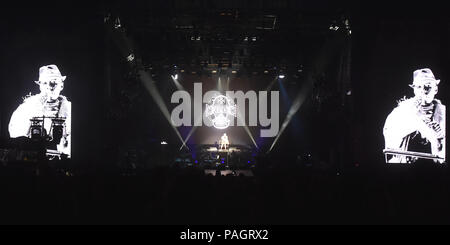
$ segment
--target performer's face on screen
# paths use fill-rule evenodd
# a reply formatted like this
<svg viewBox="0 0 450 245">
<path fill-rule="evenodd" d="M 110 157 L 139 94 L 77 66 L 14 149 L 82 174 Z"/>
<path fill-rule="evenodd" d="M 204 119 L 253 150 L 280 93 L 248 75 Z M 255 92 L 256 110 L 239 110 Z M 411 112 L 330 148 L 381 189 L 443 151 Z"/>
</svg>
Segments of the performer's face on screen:
<svg viewBox="0 0 450 245">
<path fill-rule="evenodd" d="M 431 83 L 425 83 L 427 84 L 415 85 L 414 88 L 414 93 L 416 97 L 422 100 L 426 103 L 430 104 L 433 100 L 438 91 L 438 87 L 435 84 Z"/>
<path fill-rule="evenodd" d="M 57 78 L 53 79 L 51 79 L 43 81 L 40 81 L 39 84 L 41 93 L 50 98 L 54 100 L 58 98 L 60 94 L 64 87 L 64 84 L 62 80 L 63 79 Z"/>
</svg>

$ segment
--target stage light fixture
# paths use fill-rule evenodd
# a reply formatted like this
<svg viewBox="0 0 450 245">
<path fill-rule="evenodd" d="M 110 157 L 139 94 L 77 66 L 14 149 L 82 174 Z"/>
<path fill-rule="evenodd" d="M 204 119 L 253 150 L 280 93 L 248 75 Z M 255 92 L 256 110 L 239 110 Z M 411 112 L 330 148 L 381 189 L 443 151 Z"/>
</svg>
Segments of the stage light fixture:
<svg viewBox="0 0 450 245">
<path fill-rule="evenodd" d="M 173 75 L 171 75 L 172 80 L 179 91 L 180 90 L 185 90 L 183 86 L 182 86 L 178 80 L 178 74 L 176 73 Z"/>
<path fill-rule="evenodd" d="M 330 24 L 329 29 L 329 30 L 336 31 L 339 29 L 339 26 L 338 26 L 336 21 L 334 21 Z"/>
<path fill-rule="evenodd" d="M 350 35 L 351 35 L 351 30 L 350 23 L 348 19 L 345 19 L 344 23 L 345 27 L 346 31 L 347 29 L 347 34 Z"/>
<path fill-rule="evenodd" d="M 285 78 L 285 75 L 284 74 L 280 74 L 278 77 L 278 78 L 283 79 Z"/>
<path fill-rule="evenodd" d="M 135 58 L 134 54 L 132 53 L 130 54 L 126 57 L 126 59 L 128 62 L 132 62 Z"/>
<path fill-rule="evenodd" d="M 118 16 L 115 20 L 114 24 L 114 28 L 117 29 L 121 27 L 121 23 L 119 18 Z"/>
<path fill-rule="evenodd" d="M 103 19 L 104 21 L 104 23 L 106 23 L 110 20 L 111 16 L 111 14 L 109 13 L 105 15 Z"/>
</svg>

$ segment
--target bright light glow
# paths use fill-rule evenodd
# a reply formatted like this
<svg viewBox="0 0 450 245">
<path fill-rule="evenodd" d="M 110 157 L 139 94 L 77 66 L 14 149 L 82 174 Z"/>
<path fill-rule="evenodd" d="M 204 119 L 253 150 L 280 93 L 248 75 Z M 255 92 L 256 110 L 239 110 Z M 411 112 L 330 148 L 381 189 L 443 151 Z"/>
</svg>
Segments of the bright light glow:
<svg viewBox="0 0 450 245">
<path fill-rule="evenodd" d="M 219 140 L 220 147 L 218 148 L 223 149 L 227 149 L 229 144 L 230 144 L 228 137 L 225 132 L 223 136 L 221 136 L 221 138 Z"/>
<path fill-rule="evenodd" d="M 220 129 L 224 129 L 228 127 L 230 123 L 226 116 L 225 116 L 221 114 L 219 116 L 214 119 L 213 124 L 215 128 Z"/>
<path fill-rule="evenodd" d="M 162 140 L 161 145 L 166 145 L 169 144 L 165 141 L 163 141 Z"/>
<path fill-rule="evenodd" d="M 133 61 L 135 57 L 133 53 L 131 53 L 131 54 L 126 57 L 126 58 L 128 62 L 132 62 Z"/>
<path fill-rule="evenodd" d="M 226 96 L 222 95 L 219 95 L 211 99 L 210 103 L 206 105 L 205 116 L 212 122 L 214 127 L 218 129 L 223 129 L 227 128 L 230 124 L 232 118 L 236 116 L 236 106 L 233 101 L 233 100 Z"/>
<path fill-rule="evenodd" d="M 71 102 L 65 96 L 61 95 L 66 77 L 61 75 L 60 71 L 56 65 L 47 65 L 39 68 L 39 80 L 34 82 L 39 85 L 40 93 L 35 95 L 29 95 L 24 100 L 12 114 L 9 125 L 9 133 L 11 138 L 24 137 L 34 138 L 37 137 L 43 137 L 47 142 L 47 156 L 58 156 L 64 153 L 69 159 L 71 154 Z"/>
<path fill-rule="evenodd" d="M 306 78 L 305 82 L 303 86 L 298 93 L 292 104 L 284 121 L 279 131 L 268 152 L 270 152 L 276 144 L 278 140 L 297 111 L 298 111 L 312 89 L 313 88 L 314 80 L 309 73 Z M 325 45 L 317 58 L 315 64 L 318 70 L 323 70 L 328 64 L 331 60 L 326 58 L 329 53 L 334 47 L 331 43 Z"/>
<path fill-rule="evenodd" d="M 156 103 L 166 119 L 181 142 L 183 142 L 183 138 L 176 128 L 172 124 L 169 111 L 157 87 L 155 81 L 151 78 L 156 74 L 149 74 L 145 69 L 141 69 L 137 71 L 141 82 L 147 90 L 154 101 Z M 119 37 L 123 43 L 123 45 L 119 45 L 120 50 L 125 50 L 121 52 L 124 58 L 131 53 L 133 53 L 131 46 L 131 40 L 123 33 Z"/>
<path fill-rule="evenodd" d="M 281 74 L 277 77 L 281 79 L 285 78 L 285 75 Z"/>
<path fill-rule="evenodd" d="M 216 70 L 212 70 L 213 75 L 214 74 L 218 72 Z"/>
<path fill-rule="evenodd" d="M 176 75 L 171 75 L 172 80 L 176 86 L 178 90 L 185 90 L 183 86 L 181 85 L 177 79 L 178 79 L 178 74 L 174 74 Z"/>
<path fill-rule="evenodd" d="M 169 111 L 160 93 L 156 86 L 155 82 L 148 73 L 142 70 L 139 71 L 139 76 L 141 81 L 151 96 L 155 103 L 156 103 L 166 119 L 169 123 L 180 140 L 183 144 L 183 139 L 181 135 L 176 128 L 172 125 Z"/>
<path fill-rule="evenodd" d="M 339 28 L 339 26 L 335 25 L 331 25 L 329 28 L 330 30 L 337 31 Z"/>
<path fill-rule="evenodd" d="M 117 29 L 121 27 L 121 23 L 119 17 L 117 17 L 114 23 L 114 28 Z"/>
<path fill-rule="evenodd" d="M 396 108 L 387 116 L 383 130 L 385 142 L 385 151 L 390 151 L 386 155 L 386 161 L 390 163 L 412 163 L 421 158 L 428 159 L 432 159 L 436 162 L 441 163 L 445 162 L 446 148 L 445 107 L 440 100 L 434 99 L 438 92 L 438 85 L 441 80 L 436 80 L 431 70 L 427 68 L 414 71 L 413 76 L 413 84 L 409 86 L 414 89 L 414 97 L 401 99 Z"/>
</svg>

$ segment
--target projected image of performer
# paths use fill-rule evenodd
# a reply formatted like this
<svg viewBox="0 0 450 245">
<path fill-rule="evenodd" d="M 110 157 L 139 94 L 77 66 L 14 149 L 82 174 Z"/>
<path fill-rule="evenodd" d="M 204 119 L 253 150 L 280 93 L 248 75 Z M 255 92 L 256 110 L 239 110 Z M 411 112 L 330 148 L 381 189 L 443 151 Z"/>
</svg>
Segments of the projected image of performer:
<svg viewBox="0 0 450 245">
<path fill-rule="evenodd" d="M 23 102 L 12 114 L 9 125 L 9 133 L 11 138 L 15 138 L 23 136 L 27 137 L 31 137 L 33 133 L 31 129 L 32 121 L 36 121 L 41 120 L 44 128 L 42 135 L 45 136 L 54 143 L 57 152 L 70 156 L 71 120 L 71 103 L 65 96 L 61 95 L 66 77 L 61 75 L 61 73 L 56 65 L 46 65 L 39 68 L 39 80 L 34 82 L 40 87 L 40 93 L 35 95 L 30 95 L 25 98 Z"/>
<path fill-rule="evenodd" d="M 445 111 L 446 107 L 435 97 L 438 92 L 438 86 L 441 81 L 436 79 L 430 69 L 426 68 L 414 71 L 413 76 L 413 82 L 410 86 L 414 91 L 414 97 L 401 100 L 396 108 L 388 115 L 384 126 L 385 150 L 392 150 L 400 154 L 391 154 L 391 158 L 386 161 L 396 163 L 412 163 L 422 158 L 427 159 L 431 159 L 435 162 L 441 163 L 445 162 L 445 151 L 446 147 L 445 136 Z"/>
<path fill-rule="evenodd" d="M 229 145 L 228 135 L 227 137 L 226 133 L 225 133 L 221 136 L 220 143 L 220 149 L 227 149 Z"/>
</svg>

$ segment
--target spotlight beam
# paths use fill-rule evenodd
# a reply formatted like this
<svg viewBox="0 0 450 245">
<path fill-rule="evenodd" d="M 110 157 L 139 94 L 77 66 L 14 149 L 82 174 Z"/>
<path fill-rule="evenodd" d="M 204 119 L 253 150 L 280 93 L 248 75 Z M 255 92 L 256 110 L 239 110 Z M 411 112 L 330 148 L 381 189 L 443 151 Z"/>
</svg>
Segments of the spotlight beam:
<svg viewBox="0 0 450 245">
<path fill-rule="evenodd" d="M 198 127 L 194 125 L 197 125 L 201 122 L 202 118 L 203 120 L 203 114 L 202 116 L 195 118 L 195 122 L 193 127 L 192 127 L 187 136 L 183 141 L 183 145 L 180 147 L 180 151 L 184 145 L 185 146 L 187 147 L 186 143 L 196 130 L 197 128 Z"/>
<path fill-rule="evenodd" d="M 185 90 L 184 88 L 180 83 L 177 78 L 173 75 L 171 75 L 171 77 L 174 83 L 178 90 Z"/>
<path fill-rule="evenodd" d="M 274 78 L 269 84 L 266 88 L 265 90 L 268 91 L 270 91 L 274 85 L 277 80 L 277 78 Z"/>
<path fill-rule="evenodd" d="M 270 152 L 288 125 L 292 118 L 299 109 L 303 103 L 305 99 L 311 90 L 312 88 L 312 84 L 308 82 L 300 91 L 292 104 L 278 134 L 272 144 L 268 152 Z"/>
<path fill-rule="evenodd" d="M 170 115 L 169 111 L 162 98 L 155 84 L 150 75 L 146 72 L 142 70 L 139 70 L 140 79 L 143 84 L 148 91 L 155 102 L 169 123 L 180 140 L 183 142 L 182 136 L 173 124 L 172 124 Z"/>
<path fill-rule="evenodd" d="M 255 140 L 250 131 L 248 126 L 246 125 L 244 120 L 246 119 L 242 118 L 241 114 L 240 113 L 238 109 L 237 112 L 239 115 L 240 120 L 241 122 L 244 126 L 244 128 L 246 132 L 249 136 L 256 148 L 259 149 L 259 148 Z"/>
<path fill-rule="evenodd" d="M 183 143 L 181 147 L 180 146 L 180 150 L 184 147 L 182 146 L 186 146 L 186 144 L 189 139 L 193 134 L 196 131 L 197 127 L 198 126 L 193 126 L 186 137 L 182 142 Z M 222 88 L 220 76 L 219 75 L 217 86 L 218 91 L 222 92 Z M 195 118 L 195 122 L 194 125 L 198 125 L 201 121 L 203 118 L 203 114 L 201 117 L 197 118 Z"/>
<path fill-rule="evenodd" d="M 185 89 L 178 80 L 176 75 L 171 75 L 172 80 L 179 91 L 180 90 L 185 91 Z M 186 147 L 188 150 L 189 148 L 186 144 L 186 143 L 190 136 L 193 132 L 192 133 L 192 128 L 189 133 L 187 138 L 184 140 L 182 140 L 182 144 L 180 148 L 180 150 L 184 147 Z"/>
<path fill-rule="evenodd" d="M 276 137 L 267 153 L 271 151 L 295 114 L 300 108 L 307 96 L 313 88 L 314 81 L 313 77 L 311 73 L 307 77 L 306 82 L 301 89 L 294 100 L 282 125 Z M 319 71 L 323 71 L 330 62 L 329 56 L 334 52 L 339 51 L 344 43 L 344 39 L 339 39 L 335 40 L 331 40 L 323 46 L 321 51 L 317 57 L 314 63 L 315 65 L 314 70 Z"/>
<path fill-rule="evenodd" d="M 155 84 L 155 82 L 147 72 L 139 68 L 138 72 L 140 80 L 158 106 L 162 113 L 173 129 L 180 141 L 183 142 L 182 136 L 173 124 L 172 124 L 169 111 L 162 98 Z M 107 29 L 107 30 L 118 47 L 124 58 L 128 57 L 129 55 L 134 53 L 132 40 L 125 35 L 125 31 L 121 28 L 117 31 L 113 30 L 110 22 Z M 128 63 L 131 66 L 133 66 L 132 62 L 133 60 Z"/>
<path fill-rule="evenodd" d="M 250 138 L 257 149 L 259 149 L 259 148 L 255 140 L 250 131 L 248 126 L 246 125 L 244 120 L 241 116 L 239 112 L 239 110 L 237 110 L 237 112 L 239 115 L 238 119 L 239 117 L 241 120 L 243 126 L 244 124 L 244 128 L 246 132 Z M 219 91 L 223 93 L 224 92 L 223 89 L 222 82 L 219 75 L 218 84 L 218 91 Z M 226 90 L 229 90 L 230 81 L 230 77 L 228 76 L 227 75 L 227 80 L 225 84 Z"/>
<path fill-rule="evenodd" d="M 219 75 L 218 80 L 218 92 L 219 90 L 222 94 L 223 92 L 223 90 L 221 80 Z"/>
<path fill-rule="evenodd" d="M 193 126 L 189 132 L 187 136 L 183 141 L 183 143 L 181 147 L 180 146 L 180 151 L 184 146 L 187 147 L 187 145 L 186 144 L 189 139 L 196 130 L 197 128 L 197 126 Z"/>
</svg>

